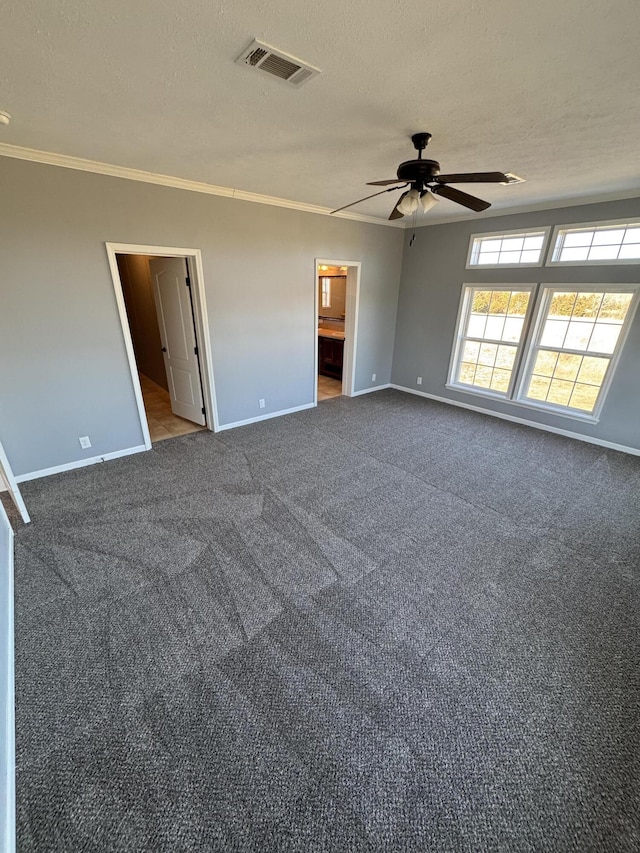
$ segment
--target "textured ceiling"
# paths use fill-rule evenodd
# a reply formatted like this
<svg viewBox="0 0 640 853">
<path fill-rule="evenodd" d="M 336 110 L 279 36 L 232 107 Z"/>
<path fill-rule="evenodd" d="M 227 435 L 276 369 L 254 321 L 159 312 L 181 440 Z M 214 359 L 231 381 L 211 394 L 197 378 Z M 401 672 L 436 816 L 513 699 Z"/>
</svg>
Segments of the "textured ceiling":
<svg viewBox="0 0 640 853">
<path fill-rule="evenodd" d="M 427 155 L 441 162 L 442 171 L 509 170 L 527 178 L 525 185 L 472 187 L 498 209 L 602 195 L 623 195 L 640 187 L 640 58 L 640 7 L 637 0 L 489 0 L 405 0 L 395 3 L 367 0 L 330 0 L 306 4 L 296 0 L 135 0 L 88 3 L 84 0 L 5 0 L 0 31 L 0 107 L 14 115 L 10 127 L 0 129 L 0 142 L 64 154 L 334 208 L 367 194 L 366 181 L 394 177 L 398 162 L 414 157 L 408 135 L 423 129 L 434 134 Z M 299 89 L 233 62 L 254 36 L 321 68 L 323 74 Z M 387 218 L 393 202 L 391 193 L 354 208 L 355 212 Z M 442 199 L 428 221 L 468 214 L 466 210 Z"/>
</svg>

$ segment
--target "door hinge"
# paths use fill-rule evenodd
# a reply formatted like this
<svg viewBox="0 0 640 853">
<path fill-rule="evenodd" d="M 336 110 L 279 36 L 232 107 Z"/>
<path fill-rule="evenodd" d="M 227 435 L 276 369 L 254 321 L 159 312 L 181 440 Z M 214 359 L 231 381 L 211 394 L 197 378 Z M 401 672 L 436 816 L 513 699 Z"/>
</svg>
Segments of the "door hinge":
<svg viewBox="0 0 640 853">
<path fill-rule="evenodd" d="M 199 355 L 198 346 L 194 347 L 194 353 L 196 356 Z"/>
<path fill-rule="evenodd" d="M 203 415 L 205 415 L 206 414 L 205 409 L 206 408 L 202 407 L 202 411 L 201 409 Z"/>
<path fill-rule="evenodd" d="M 191 281 L 189 276 L 187 276 L 185 280 L 186 284 L 187 287 L 191 287 Z"/>
</svg>

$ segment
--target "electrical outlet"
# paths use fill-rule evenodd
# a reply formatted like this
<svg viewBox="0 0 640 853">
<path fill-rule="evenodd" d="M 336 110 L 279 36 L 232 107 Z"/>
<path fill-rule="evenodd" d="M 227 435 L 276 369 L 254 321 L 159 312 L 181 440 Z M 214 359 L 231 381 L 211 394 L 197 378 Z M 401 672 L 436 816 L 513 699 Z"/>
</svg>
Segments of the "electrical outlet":
<svg viewBox="0 0 640 853">
<path fill-rule="evenodd" d="M 79 442 L 82 449 L 87 449 L 91 447 L 91 442 L 89 436 L 81 436 L 83 437 L 79 437 Z"/>
<path fill-rule="evenodd" d="M 420 385 L 422 384 L 422 377 L 417 377 L 417 384 Z"/>
<path fill-rule="evenodd" d="M 265 408 L 265 401 L 264 399 L 260 399 L 259 402 L 259 408 Z"/>
<path fill-rule="evenodd" d="M 377 374 L 375 373 L 373 373 L 372 376 L 372 381 L 376 381 Z"/>
</svg>

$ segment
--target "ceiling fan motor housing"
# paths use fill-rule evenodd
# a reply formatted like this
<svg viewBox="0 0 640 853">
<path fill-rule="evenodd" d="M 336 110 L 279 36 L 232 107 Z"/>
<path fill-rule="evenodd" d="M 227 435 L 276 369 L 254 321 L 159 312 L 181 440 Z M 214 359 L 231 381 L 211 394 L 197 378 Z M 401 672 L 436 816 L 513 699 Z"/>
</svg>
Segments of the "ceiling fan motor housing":
<svg viewBox="0 0 640 853">
<path fill-rule="evenodd" d="M 421 181 L 426 182 L 437 176 L 440 172 L 440 165 L 437 161 L 426 159 L 416 159 L 401 163 L 397 171 L 397 176 L 399 180 L 416 183 Z"/>
</svg>

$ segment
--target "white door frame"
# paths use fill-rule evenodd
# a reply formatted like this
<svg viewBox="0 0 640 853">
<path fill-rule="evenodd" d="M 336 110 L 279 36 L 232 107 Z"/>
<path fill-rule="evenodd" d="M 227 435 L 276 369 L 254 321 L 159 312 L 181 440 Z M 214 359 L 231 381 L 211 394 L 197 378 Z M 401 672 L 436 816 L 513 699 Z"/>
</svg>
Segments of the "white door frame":
<svg viewBox="0 0 640 853">
<path fill-rule="evenodd" d="M 314 265 L 314 321 L 313 326 L 315 343 L 314 380 L 313 402 L 317 407 L 318 377 L 318 336 L 317 331 L 320 306 L 318 279 L 321 274 L 320 265 L 347 267 L 346 297 L 345 312 L 345 341 L 343 361 L 342 392 L 344 396 L 353 397 L 355 390 L 355 378 L 357 347 L 357 337 L 361 272 L 361 261 L 343 260 L 316 258 Z"/>
<path fill-rule="evenodd" d="M 30 517 L 25 504 L 5 451 L 0 441 L 0 491 L 7 490 L 21 516 L 22 520 L 26 523 L 30 523 Z"/>
<path fill-rule="evenodd" d="M 210 338 L 204 283 L 204 277 L 201 250 L 195 249 L 105 242 L 124 341 L 146 450 L 152 448 L 151 442 L 128 318 L 116 255 L 120 254 L 143 255 L 165 257 L 184 257 L 187 262 L 191 285 L 192 299 L 200 359 L 200 366 L 206 414 L 207 428 L 215 432 L 219 431 L 219 422 L 215 390 L 213 366 L 211 355 Z"/>
</svg>

